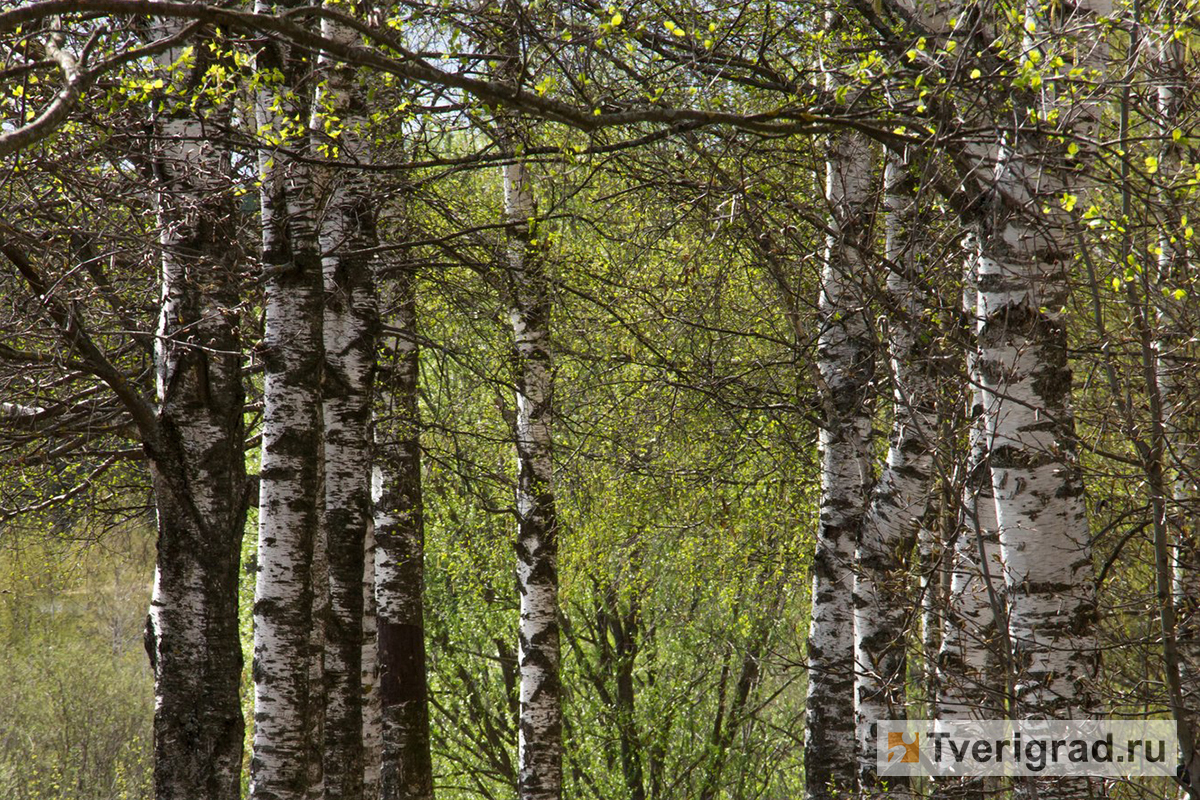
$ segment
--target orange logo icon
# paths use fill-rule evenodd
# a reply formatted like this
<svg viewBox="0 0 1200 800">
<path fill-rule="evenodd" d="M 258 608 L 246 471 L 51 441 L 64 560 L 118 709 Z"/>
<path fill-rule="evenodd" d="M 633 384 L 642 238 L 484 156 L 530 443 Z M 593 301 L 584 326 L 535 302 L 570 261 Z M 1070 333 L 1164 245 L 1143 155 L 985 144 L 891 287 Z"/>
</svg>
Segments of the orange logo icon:
<svg viewBox="0 0 1200 800">
<path fill-rule="evenodd" d="M 905 741 L 905 732 L 889 731 L 887 744 L 888 748 L 888 764 L 898 760 L 899 763 L 919 763 L 919 733 L 913 733 L 911 742 Z"/>
</svg>

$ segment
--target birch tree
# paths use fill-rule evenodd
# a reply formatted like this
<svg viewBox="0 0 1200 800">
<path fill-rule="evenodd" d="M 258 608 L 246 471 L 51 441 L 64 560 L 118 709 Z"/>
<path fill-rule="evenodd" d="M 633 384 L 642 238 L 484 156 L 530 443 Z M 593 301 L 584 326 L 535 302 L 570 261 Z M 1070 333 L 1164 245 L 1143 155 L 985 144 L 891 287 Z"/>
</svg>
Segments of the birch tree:
<svg viewBox="0 0 1200 800">
<path fill-rule="evenodd" d="M 363 797 L 364 763 L 362 657 L 363 649 L 363 570 L 367 528 L 371 521 L 371 407 L 378 322 L 377 299 L 369 252 L 377 243 L 374 205 L 365 174 L 357 166 L 370 162 L 365 104 L 355 68 L 322 54 L 319 66 L 319 90 L 314 111 L 316 151 L 335 163 L 325 170 L 324 203 L 320 233 L 324 288 L 323 335 L 325 359 L 322 378 L 324 486 L 324 537 L 327 555 L 330 607 L 327 621 L 324 654 L 325 717 L 322 754 L 325 797 L 351 800 Z M 320 23 L 323 37 L 350 46 L 358 37 L 344 25 L 327 18 Z"/>
<path fill-rule="evenodd" d="M 153 491 L 158 533 L 154 585 L 144 639 L 155 677 L 154 778 L 156 795 L 165 798 L 237 798 L 239 790 L 244 728 L 239 695 L 241 660 L 237 607 L 239 556 L 248 495 L 243 456 L 244 400 L 238 288 L 243 264 L 236 242 L 227 152 L 212 132 L 223 124 L 226 109 L 214 100 L 207 75 L 221 49 L 217 35 L 199 36 L 207 48 L 186 45 L 200 27 L 152 19 L 143 53 L 157 56 L 153 115 L 154 146 L 130 156 L 151 167 L 152 183 L 140 187 L 152 202 L 152 233 L 146 260 L 158 267 L 161 289 L 153 347 L 154 395 L 144 392 L 141 380 L 105 351 L 113 340 L 110 332 L 92 333 L 83 297 L 64 298 L 65 282 L 44 277 L 37 262 L 58 255 L 10 226 L 11 205 L 0 228 L 0 250 L 35 299 L 29 306 L 61 344 L 67 386 L 87 375 L 96 382 L 68 403 L 67 409 L 98 393 L 110 392 L 128 417 L 121 427 L 140 442 Z M 137 336 L 140 330 L 120 303 L 93 247 L 93 232 L 69 231 L 68 268 L 87 273 L 126 334 Z M 3 412 L 31 424 L 45 424 L 48 409 L 7 403 Z M 61 60 L 75 64 L 60 20 L 54 19 L 48 35 Z M 61 360 L 4 344 L 3 351 L 42 369 Z M 85 442 L 97 420 L 89 419 L 81 431 Z"/>
<path fill-rule="evenodd" d="M 1003 634 L 1003 569 L 1000 556 L 995 504 L 983 408 L 984 400 L 974 343 L 974 329 L 979 323 L 977 312 L 978 280 L 973 260 L 964 280 L 963 301 L 965 316 L 972 328 L 968 339 L 966 364 L 970 403 L 967 457 L 963 466 L 962 491 L 958 527 L 955 533 L 950 557 L 950 583 L 937 667 L 936 718 L 952 721 L 994 717 L 1004 712 L 1003 675 L 998 672 L 999 637 Z M 966 250 L 973 251 L 976 245 L 973 237 L 967 236 Z"/>
<path fill-rule="evenodd" d="M 194 106 L 166 95 L 157 97 L 155 171 L 161 271 L 161 303 L 155 349 L 158 406 L 157 429 L 163 457 L 151 460 L 158 519 L 158 554 L 147 632 L 155 678 L 155 795 L 163 800 L 191 798 L 231 800 L 239 796 L 244 727 L 239 696 L 242 661 L 237 611 L 238 575 L 247 496 L 244 450 L 242 344 L 239 329 L 240 254 L 234 246 L 233 199 L 226 181 L 230 160 L 214 134 L 229 112 L 206 98 L 203 81 L 218 49 L 203 46 L 219 41 L 209 39 L 165 51 L 158 60 L 178 98 L 193 97 Z M 163 21 L 157 32 L 168 36 L 186 29 L 183 21 Z"/>
<path fill-rule="evenodd" d="M 812 613 L 808 640 L 805 760 L 806 796 L 812 800 L 822 800 L 852 791 L 858 766 L 854 718 L 854 649 L 852 596 L 854 544 L 863 519 L 870 472 L 871 391 L 874 363 L 871 329 L 858 279 L 865 267 L 864 252 L 868 251 L 873 200 L 871 182 L 874 159 L 870 143 L 859 133 L 844 131 L 830 135 L 826 173 L 826 200 L 830 209 L 830 233 L 826 241 L 818 310 L 818 339 L 817 362 L 821 416 L 818 445 L 821 468 L 820 514 L 812 566 Z"/>
<path fill-rule="evenodd" d="M 1003 576 L 983 405 L 983 394 L 976 353 L 978 278 L 973 257 L 969 257 L 963 284 L 963 312 L 969 327 L 965 343 L 968 408 L 967 455 L 961 466 L 961 500 L 957 507 L 957 524 L 947 544 L 949 576 L 936 668 L 932 714 L 937 720 L 960 721 L 1003 718 L 1007 710 L 1007 660 L 1002 655 L 1006 646 Z M 933 796 L 979 799 L 987 795 L 987 781 L 977 778 L 939 780 Z M 963 241 L 966 253 L 976 252 L 974 237 L 968 233 Z"/>
<path fill-rule="evenodd" d="M 304 800 L 310 791 L 314 710 L 310 701 L 310 633 L 313 627 L 312 559 L 320 509 L 319 464 L 321 456 L 320 385 L 322 355 L 322 270 L 309 165 L 290 154 L 307 152 L 309 104 L 305 96 L 311 63 L 299 47 L 280 40 L 267 40 L 258 54 L 257 69 L 262 87 L 257 92 L 255 108 L 260 146 L 259 155 L 263 268 L 265 288 L 263 421 L 260 481 L 260 520 L 254 618 L 255 724 L 249 795 L 256 800 Z M 274 6 L 259 2 L 258 13 L 273 13 Z"/>
<path fill-rule="evenodd" d="M 1076 453 L 1064 315 L 1072 222 L 1061 201 L 1073 186 L 1066 163 L 1053 160 L 1015 130 L 1002 133 L 993 168 L 991 203 L 979 233 L 978 359 L 1001 552 L 1004 564 L 1019 713 L 1065 717 L 1090 711 L 1089 690 L 1097 668 L 1095 629 L 1096 601 L 1090 537 Z M 1094 2 L 1061 17 L 1054 31 L 1030 35 L 1026 50 L 1047 59 L 1071 57 L 1080 74 L 1092 77 L 1102 74 L 1105 53 L 1097 17 L 1109 9 Z M 1099 108 L 1084 86 L 1071 93 L 1065 82 L 1055 104 L 1064 127 L 1085 139 L 1094 132 Z M 1036 8 L 1030 7 L 1026 30 L 1044 31 Z M 1072 53 L 1056 45 L 1072 42 Z"/>
<path fill-rule="evenodd" d="M 523 161 L 504 167 L 505 217 L 509 225 L 508 265 L 512 307 L 510 311 L 515 353 L 517 409 L 515 435 L 517 454 L 517 573 L 521 596 L 518 657 L 520 670 L 519 783 L 521 800 L 551 800 L 561 797 L 562 718 L 557 609 L 557 563 L 558 529 L 552 482 L 552 358 L 549 339 L 550 299 L 547 277 L 536 243 L 536 214 L 529 171 Z"/>
<path fill-rule="evenodd" d="M 419 358 L 415 272 L 406 265 L 393 279 L 396 311 L 393 320 L 395 343 L 383 365 L 382 400 L 387 412 L 376 426 L 376 461 L 374 469 L 375 590 L 382 734 L 381 797 L 385 800 L 433 798 L 423 602 L 424 564 L 424 528 L 418 400 Z"/>
<path fill-rule="evenodd" d="M 912 604 L 907 582 L 906 564 L 931 501 L 935 438 L 938 427 L 936 416 L 938 361 L 928 315 L 929 299 L 921 288 L 923 259 L 918 250 L 920 218 L 917 211 L 916 182 L 905 159 L 889 154 L 885 168 L 885 255 L 888 261 L 887 296 L 892 311 L 888 319 L 888 341 L 893 387 L 893 416 L 891 440 L 883 470 L 873 489 L 856 548 L 854 579 L 855 707 L 859 753 L 859 771 L 864 791 L 878 791 L 874 776 L 878 721 L 905 717 L 906 643 Z"/>
<path fill-rule="evenodd" d="M 528 126 L 517 112 L 505 109 L 497 115 L 495 135 L 499 150 L 509 162 L 502 167 L 503 207 L 506 240 L 503 281 L 511 330 L 516 413 L 512 423 L 516 455 L 517 581 L 520 595 L 517 657 L 519 685 L 517 790 L 520 800 L 558 800 L 562 794 L 562 701 L 558 591 L 558 524 L 553 483 L 552 439 L 554 362 L 550 336 L 551 298 L 543 244 L 539 240 L 533 176 L 521 153 L 529 147 Z M 514 0 L 505 0 L 500 6 L 488 6 L 491 44 L 498 60 L 492 71 L 497 81 L 518 91 L 527 71 L 522 35 L 528 11 Z"/>
<path fill-rule="evenodd" d="M 1152 499 L 1158 568 L 1158 589 L 1167 687 L 1180 735 L 1183 781 L 1194 795 L 1200 775 L 1200 756 L 1195 742 L 1200 716 L 1200 698 L 1195 689 L 1200 676 L 1200 591 L 1194 578 L 1200 563 L 1200 544 L 1189 508 L 1198 498 L 1200 461 L 1197 457 L 1194 390 L 1186 377 L 1194 343 L 1189 332 L 1195 330 L 1194 297 L 1186 287 L 1194 274 L 1181 199 L 1187 191 L 1178 184 L 1182 174 L 1186 174 L 1182 129 L 1186 124 L 1188 80 L 1177 5 L 1168 2 L 1161 10 L 1161 26 L 1151 31 L 1152 71 L 1155 84 L 1154 113 L 1160 148 L 1156 163 L 1159 236 L 1154 280 L 1146 285 L 1147 306 L 1152 298 L 1157 318 L 1151 323 L 1149 310 L 1139 317 L 1144 328 L 1143 361 L 1148 368 L 1146 376 L 1151 414 L 1150 481 L 1156 497 Z"/>
<path fill-rule="evenodd" d="M 990 114 L 988 98 L 966 92 L 963 112 L 991 130 L 992 141 L 967 140 L 957 156 L 966 179 L 960 204 L 978 265 L 977 326 L 977 368 L 982 396 L 982 413 L 1005 579 L 1019 713 L 1058 716 L 1088 711 L 1087 689 L 1096 674 L 1095 589 L 1092 573 L 1090 532 L 1082 499 L 1083 486 L 1076 457 L 1064 309 L 1068 289 L 1067 274 L 1076 228 L 1070 209 L 1082 186 L 1077 168 L 1098 127 L 1100 106 L 1094 82 L 1103 72 L 1107 52 L 1099 19 L 1112 9 L 1101 2 L 1084 4 L 1047 22 L 1046 11 L 1033 3 L 1026 7 L 1019 67 L 1023 86 L 1042 87 L 1039 103 L 1016 95 L 1019 114 L 1054 122 L 1056 132 L 1074 138 L 1069 146 L 1048 141 L 1047 131 L 1012 126 Z M 977 12 L 949 15 L 937 5 L 914 7 L 918 21 L 940 35 L 971 42 L 995 28 Z M 1039 64 L 1062 68 L 1044 88 Z"/>
</svg>

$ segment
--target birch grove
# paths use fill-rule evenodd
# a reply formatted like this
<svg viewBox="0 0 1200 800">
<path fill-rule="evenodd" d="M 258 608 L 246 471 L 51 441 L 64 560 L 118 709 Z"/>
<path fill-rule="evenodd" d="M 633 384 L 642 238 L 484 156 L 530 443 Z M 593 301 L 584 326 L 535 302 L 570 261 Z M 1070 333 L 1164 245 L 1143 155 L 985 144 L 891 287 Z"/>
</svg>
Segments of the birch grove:
<svg viewBox="0 0 1200 800">
<path fill-rule="evenodd" d="M 279 800 L 629 797 L 635 800 L 886 797 L 1196 796 L 1200 409 L 1195 219 L 1200 219 L 1195 8 L 1187 4 L 848 1 L 827 6 L 741 0 L 710 7 L 646 3 L 177 3 L 166 0 L 28 0 L 0 8 L 0 640 L 0 795 L 31 800 L 75 790 L 80 796 Z M 899 754 L 881 723 L 901 720 L 1172 719 L 1180 748 L 1162 758 L 1168 776 L 1105 785 L 1092 775 L 896 779 L 877 758 Z"/>
</svg>

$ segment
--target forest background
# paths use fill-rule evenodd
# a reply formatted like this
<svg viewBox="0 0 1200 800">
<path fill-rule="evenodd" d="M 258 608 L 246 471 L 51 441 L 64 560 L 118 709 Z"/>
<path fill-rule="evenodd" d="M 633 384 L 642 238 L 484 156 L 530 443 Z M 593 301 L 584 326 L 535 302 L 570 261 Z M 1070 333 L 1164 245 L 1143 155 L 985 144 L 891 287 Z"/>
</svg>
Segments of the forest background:
<svg viewBox="0 0 1200 800">
<path fill-rule="evenodd" d="M 1189 767 L 1200 682 L 1196 524 L 1200 438 L 1195 250 L 1196 161 L 1195 4 L 926 3 L 440 3 L 213 4 L 48 0 L 0 9 L 0 288 L 0 795 L 13 798 L 444 797 L 817 798 L 886 791 L 873 778 L 873 723 L 886 717 L 1106 714 L 1176 718 Z M 1104 786 L 1111 796 L 1164 796 L 1163 784 Z M 1043 785 L 1043 796 L 1090 797 L 1096 786 Z M 920 793 L 984 791 L 917 783 Z"/>
</svg>

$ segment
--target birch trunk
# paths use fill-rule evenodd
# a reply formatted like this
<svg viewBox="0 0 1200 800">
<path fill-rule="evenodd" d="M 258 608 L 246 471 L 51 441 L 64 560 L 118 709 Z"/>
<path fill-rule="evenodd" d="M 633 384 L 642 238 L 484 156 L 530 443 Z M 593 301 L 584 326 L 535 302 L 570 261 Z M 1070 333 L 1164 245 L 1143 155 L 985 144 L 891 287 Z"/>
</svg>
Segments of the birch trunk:
<svg viewBox="0 0 1200 800">
<path fill-rule="evenodd" d="M 262 262 L 265 281 L 264 388 L 258 563 L 254 615 L 255 725 L 249 795 L 256 800 L 303 800 L 311 789 L 313 710 L 310 700 L 310 676 L 313 591 L 312 572 L 313 544 L 319 522 L 320 399 L 322 299 L 321 267 L 308 166 L 283 150 L 264 145 L 259 152 L 261 182 Z M 272 41 L 259 52 L 259 73 L 282 75 L 283 83 L 261 89 L 256 99 L 256 119 L 263 142 L 283 139 L 291 149 L 306 151 L 308 134 L 289 129 L 294 120 L 309 120 L 308 108 L 300 92 L 304 56 Z M 256 11 L 273 14 L 274 7 L 259 1 Z"/>
<path fill-rule="evenodd" d="M 1163 520 L 1172 539 L 1172 597 L 1174 620 L 1174 635 L 1176 653 L 1165 660 L 1167 669 L 1176 669 L 1178 685 L 1183 722 L 1194 741 L 1200 717 L 1200 589 L 1195 576 L 1200 573 L 1200 544 L 1193 510 L 1200 480 L 1200 451 L 1194 417 L 1195 399 L 1187 378 L 1191 359 L 1189 330 L 1196 330 L 1195 298 L 1189 291 L 1180 299 L 1173 293 L 1188 282 L 1192 273 L 1184 222 L 1174 183 L 1184 162 L 1184 146 L 1176 137 L 1183 122 L 1184 98 L 1188 84 L 1183 43 L 1176 38 L 1170 15 L 1155 44 L 1157 126 L 1162 144 L 1159 166 L 1160 231 L 1156 291 L 1149 292 L 1158 302 L 1158 326 L 1154 349 L 1163 442 L 1155 449 L 1164 460 L 1171 489 Z M 1182 759 L 1193 787 L 1200 785 L 1200 753 L 1183 752 Z M 1168 646 L 1170 637 L 1164 634 L 1164 646 Z M 1180 739 L 1186 749 L 1186 735 Z"/>
<path fill-rule="evenodd" d="M 1083 487 L 1074 450 L 1074 425 L 1070 405 L 1071 375 L 1067 360 L 1066 333 L 1058 310 L 1064 303 L 1066 251 L 1024 221 L 1022 212 L 999 211 L 982 246 L 980 264 L 980 372 L 998 529 L 1010 608 L 1010 629 L 1019 675 L 1016 692 L 1023 714 L 1047 714 L 1058 718 L 1087 709 L 1086 687 L 1095 674 L 1097 654 L 1093 629 L 1096 608 L 1089 529 L 1082 497 Z"/>
<path fill-rule="evenodd" d="M 371 520 L 371 402 L 374 379 L 378 311 L 372 264 L 364 252 L 377 245 L 376 224 L 366 175 L 349 164 L 368 163 L 370 156 L 364 134 L 366 119 L 354 68 L 322 55 L 320 74 L 323 80 L 315 109 L 320 130 L 340 130 L 338 138 L 319 139 L 329 158 L 340 162 L 325 188 L 326 200 L 320 234 L 325 294 L 323 332 L 325 359 L 322 389 L 324 436 L 324 537 L 326 545 L 329 601 L 324 654 L 325 719 L 323 737 L 324 795 L 331 800 L 357 800 L 363 796 L 364 771 L 362 654 L 363 648 L 363 576 L 366 532 Z M 354 33 L 327 18 L 321 22 L 324 37 L 349 45 L 356 40 Z"/>
<path fill-rule="evenodd" d="M 983 410 L 983 395 L 978 373 L 973 330 L 977 320 L 977 276 L 973 266 L 964 279 L 963 305 L 966 318 L 972 321 L 971 345 L 967 349 L 967 379 L 970 386 L 968 452 L 961 482 L 961 498 L 957 506 L 958 521 L 950 541 L 948 588 L 934 683 L 933 718 L 954 721 L 1005 718 L 1007 677 L 1000 668 L 1001 624 L 1004 619 L 1002 569 Z M 996 791 L 994 780 L 972 777 L 936 780 L 933 795 L 934 799 L 981 800 Z M 972 250 L 975 238 L 968 237 Z"/>
<path fill-rule="evenodd" d="M 933 715 L 938 720 L 957 721 L 1004 718 L 1007 711 L 1007 675 L 1002 671 L 1000 651 L 1004 641 L 1004 585 L 985 420 L 983 414 L 983 394 L 974 344 L 974 330 L 978 325 L 978 279 L 973 260 L 964 281 L 963 302 L 965 316 L 972 321 L 971 345 L 967 349 L 966 367 L 970 393 L 968 454 L 963 477 L 959 524 L 954 534 L 950 563 L 949 588 L 938 657 Z M 934 786 L 933 799 L 981 800 L 997 790 L 993 779 L 971 778 L 938 780 Z M 974 236 L 967 236 L 970 251 L 975 248 Z"/>
<path fill-rule="evenodd" d="M 1003 579 L 984 410 L 984 398 L 974 345 L 968 348 L 966 363 L 970 394 L 968 453 L 962 484 L 960 522 L 953 541 L 949 594 L 938 659 L 936 718 L 951 721 L 1002 717 L 1005 709 L 1004 695 L 996 686 L 1004 684 L 1004 676 L 998 673 L 999 624 L 1004 616 L 998 605 L 1003 602 Z M 965 316 L 972 321 L 972 343 L 978 320 L 978 276 L 973 267 L 965 278 L 963 300 Z M 974 236 L 968 238 L 971 250 L 976 248 Z"/>
<path fill-rule="evenodd" d="M 816 800 L 844 796 L 853 790 L 858 762 L 854 718 L 854 650 L 852 593 L 855 538 L 863 520 L 869 476 L 871 415 L 870 398 L 874 356 L 870 326 L 856 279 L 863 271 L 862 249 L 869 240 L 873 154 L 867 139 L 855 132 L 840 132 L 830 136 L 826 193 L 831 212 L 831 234 L 827 241 L 818 311 L 819 331 L 817 360 L 823 417 L 819 434 L 821 473 L 820 515 L 812 567 L 812 614 L 808 641 L 805 761 L 806 798 Z"/>
<path fill-rule="evenodd" d="M 562 794 L 562 724 L 557 560 L 558 528 L 552 472 L 553 358 L 550 339 L 550 287 L 542 248 L 537 243 L 536 204 L 529 166 L 518 158 L 526 131 L 513 112 L 504 111 L 497 121 L 498 145 L 513 162 L 503 167 L 503 214 L 507 229 L 507 273 L 509 316 L 512 329 L 516 411 L 514 429 L 517 470 L 515 499 L 518 523 L 516 550 L 520 609 L 518 639 L 519 703 L 518 718 L 518 795 L 521 800 L 558 800 Z M 520 7 L 514 0 L 504 0 L 500 13 L 500 31 L 494 44 L 500 57 L 494 73 L 498 82 L 519 87 L 523 66 Z"/>
<path fill-rule="evenodd" d="M 936 705 L 936 671 L 937 655 L 940 649 L 946 592 L 949 586 L 947 560 L 944 556 L 942 545 L 948 539 L 945 534 L 946 497 L 939 497 L 930 505 L 937 505 L 929 511 L 917 534 L 917 561 L 919 573 L 918 585 L 921 602 L 921 670 L 920 681 L 927 707 L 931 709 Z M 938 437 L 943 441 L 951 441 L 944 433 Z"/>
<path fill-rule="evenodd" d="M 550 347 L 550 305 L 549 286 L 542 257 L 534 244 L 536 212 L 530 176 L 525 164 L 520 162 L 504 167 L 505 218 L 508 225 L 508 261 L 516 382 L 517 516 L 517 578 L 521 595 L 518 660 L 520 673 L 519 750 L 519 796 L 524 800 L 556 800 L 561 797 L 562 726 L 557 580 L 558 529 L 552 480 L 552 355 Z"/>
<path fill-rule="evenodd" d="M 855 709 L 859 750 L 859 774 L 864 792 L 879 793 L 875 775 L 877 727 L 880 720 L 905 718 L 906 635 L 910 625 L 911 592 L 907 581 L 909 557 L 931 502 L 933 449 L 936 434 L 937 362 L 927 316 L 928 301 L 919 285 L 922 264 L 912 237 L 919 223 L 916 206 L 915 182 L 905 161 L 890 155 L 885 167 L 886 254 L 892 266 L 887 276 L 887 292 L 893 312 L 887 322 L 893 381 L 893 419 L 891 441 L 883 471 L 874 488 L 859 537 L 854 581 Z"/>
<path fill-rule="evenodd" d="M 155 345 L 159 438 L 150 463 L 157 508 L 158 534 L 155 578 L 146 638 L 155 677 L 154 752 L 155 797 L 161 800 L 236 800 L 239 796 L 244 727 L 239 695 L 242 662 L 237 608 L 239 560 L 246 510 L 241 339 L 239 335 L 239 253 L 228 244 L 234 240 L 232 196 L 221 183 L 230 166 L 199 116 L 162 111 L 156 120 L 155 176 L 161 262 L 161 313 Z M 186 92 L 194 69 L 173 71 L 171 82 Z M 164 68 L 180 60 L 182 52 L 171 49 L 160 58 Z M 165 21 L 168 34 L 183 24 Z"/>
<path fill-rule="evenodd" d="M 363 642 L 361 660 L 361 677 L 363 712 L 363 727 L 362 732 L 364 759 L 363 796 L 369 800 L 374 800 L 380 796 L 380 771 L 382 756 L 382 722 L 378 676 L 377 617 L 375 595 L 375 574 L 376 544 L 373 515 L 365 538 L 362 588 L 363 600 Z M 372 497 L 372 516 L 374 513 L 374 497 Z"/>
<path fill-rule="evenodd" d="M 419 361 L 415 280 L 412 270 L 403 270 L 396 278 L 399 308 L 394 322 L 399 331 L 388 375 L 390 394 L 386 395 L 395 409 L 390 425 L 377 425 L 377 462 L 375 474 L 376 610 L 382 732 L 381 797 L 385 800 L 420 800 L 433 797 L 423 611 L 423 515 L 418 400 Z"/>
<path fill-rule="evenodd" d="M 1066 335 L 1062 312 L 1068 292 L 1067 271 L 1072 257 L 1072 217 L 1062 210 L 1058 200 L 1072 187 L 1066 165 L 1013 133 L 1006 134 L 996 162 L 990 213 L 984 217 L 979 243 L 979 369 L 1001 551 L 1003 559 L 1016 682 L 1017 714 L 1065 718 L 1091 710 L 1090 687 L 1099 666 L 1095 632 L 1096 600 L 1090 535 L 1076 453 Z M 1027 52 L 1044 50 L 1048 44 L 1074 43 L 1076 66 L 1087 74 L 1103 66 L 1105 55 L 1095 16 L 1104 10 L 1096 4 L 1078 6 L 1062 20 L 1051 38 L 1031 38 Z M 1056 101 L 1051 93 L 1049 103 L 1059 112 L 1062 123 L 1084 137 L 1092 135 L 1099 109 L 1089 98 L 1072 104 Z M 1039 30 L 1033 10 L 1026 30 Z"/>
</svg>

